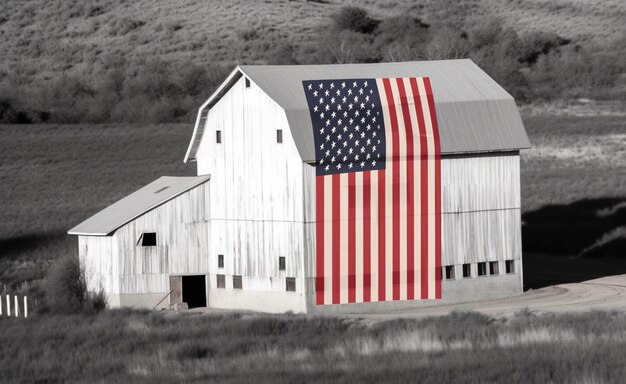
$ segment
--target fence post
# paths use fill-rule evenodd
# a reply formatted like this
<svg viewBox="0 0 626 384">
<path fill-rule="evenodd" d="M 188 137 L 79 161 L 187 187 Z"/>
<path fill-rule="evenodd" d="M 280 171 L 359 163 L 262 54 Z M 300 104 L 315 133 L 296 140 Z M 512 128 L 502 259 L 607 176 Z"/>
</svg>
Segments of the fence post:
<svg viewBox="0 0 626 384">
<path fill-rule="evenodd" d="M 14 306 L 15 314 L 14 312 L 15 317 L 19 317 L 19 304 L 18 297 L 16 294 L 14 297 Z"/>
<path fill-rule="evenodd" d="M 2 307 L 2 301 L 0 296 L 0 316 L 2 316 L 3 312 L 2 314 L 2 309 L 3 305 Z"/>
<path fill-rule="evenodd" d="M 24 296 L 24 318 L 27 318 L 28 316 L 28 307 L 27 296 Z"/>
<path fill-rule="evenodd" d="M 6 296 L 7 312 L 7 316 L 10 317 L 11 315 L 11 307 L 10 296 L 8 293 Z"/>
</svg>

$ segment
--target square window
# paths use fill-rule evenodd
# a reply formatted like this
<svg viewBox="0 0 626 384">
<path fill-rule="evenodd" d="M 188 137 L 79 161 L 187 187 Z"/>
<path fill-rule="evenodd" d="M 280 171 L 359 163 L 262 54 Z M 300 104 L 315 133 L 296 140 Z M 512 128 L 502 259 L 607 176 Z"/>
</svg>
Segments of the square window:
<svg viewBox="0 0 626 384">
<path fill-rule="evenodd" d="M 463 278 L 470 278 L 471 276 L 471 264 L 467 263 L 462 265 L 463 274 Z"/>
<path fill-rule="evenodd" d="M 138 242 L 142 246 L 155 246 L 157 245 L 156 240 L 156 233 L 154 232 L 144 232 L 146 233 L 142 233 Z"/>
<path fill-rule="evenodd" d="M 491 261 L 493 262 L 489 262 L 489 274 L 492 275 L 498 275 L 499 273 L 499 269 L 498 262 L 496 261 Z"/>
<path fill-rule="evenodd" d="M 224 268 L 224 255 L 220 254 L 218 256 L 218 268 Z"/>
<path fill-rule="evenodd" d="M 487 273 L 487 263 L 485 262 L 480 262 L 476 265 L 478 265 L 478 276 L 485 276 Z"/>
<path fill-rule="evenodd" d="M 216 133 L 216 143 L 222 143 L 222 134 L 221 130 L 217 130 Z"/>
<path fill-rule="evenodd" d="M 233 278 L 233 289 L 242 289 L 242 276 L 240 275 L 234 275 Z"/>
<path fill-rule="evenodd" d="M 455 279 L 455 270 L 454 266 L 446 266 L 444 267 L 445 271 L 445 279 L 450 280 Z"/>
<path fill-rule="evenodd" d="M 279 256 L 279 270 L 281 271 L 285 271 L 286 267 L 286 264 L 285 257 L 281 256 L 280 258 Z"/>
<path fill-rule="evenodd" d="M 296 290 L 296 285 L 295 278 L 291 277 L 287 277 L 286 280 L 286 291 L 291 292 L 295 292 Z"/>
<path fill-rule="evenodd" d="M 509 274 L 515 273 L 515 264 L 514 260 L 507 260 L 506 259 L 505 264 L 506 273 Z"/>
<path fill-rule="evenodd" d="M 225 275 L 222 275 L 218 274 L 217 277 L 217 288 L 225 288 Z"/>
<path fill-rule="evenodd" d="M 282 129 L 278 129 L 276 139 L 277 139 L 277 143 L 283 143 L 283 133 Z"/>
</svg>

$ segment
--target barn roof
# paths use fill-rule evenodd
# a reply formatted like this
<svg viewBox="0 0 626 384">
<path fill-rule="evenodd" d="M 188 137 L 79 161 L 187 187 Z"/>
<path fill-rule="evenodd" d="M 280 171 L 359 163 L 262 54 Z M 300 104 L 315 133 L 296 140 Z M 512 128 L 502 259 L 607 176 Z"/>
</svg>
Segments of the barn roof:
<svg viewBox="0 0 626 384">
<path fill-rule="evenodd" d="M 102 210 L 68 231 L 69 235 L 110 236 L 119 228 L 140 216 L 189 190 L 194 188 L 206 182 L 210 179 L 210 175 L 193 177 L 171 177 L 163 176 L 133 193 Z"/>
<path fill-rule="evenodd" d="M 230 88 L 241 76 L 245 76 L 258 86 L 285 111 L 294 140 L 303 161 L 315 161 L 314 141 L 311 120 L 302 84 L 303 80 L 398 77 L 430 77 L 432 85 L 439 126 L 442 153 L 455 153 L 512 150 L 529 148 L 530 144 L 513 97 L 469 59 L 433 61 L 365 64 L 265 66 L 238 66 L 222 85 L 202 106 L 199 111 L 192 139 L 184 160 L 194 160 L 201 140 L 208 111 Z"/>
</svg>

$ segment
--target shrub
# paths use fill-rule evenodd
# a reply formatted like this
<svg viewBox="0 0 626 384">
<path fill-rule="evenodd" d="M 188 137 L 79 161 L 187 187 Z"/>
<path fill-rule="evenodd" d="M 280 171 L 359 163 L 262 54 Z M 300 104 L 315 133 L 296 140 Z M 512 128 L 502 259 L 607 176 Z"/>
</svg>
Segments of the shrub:
<svg viewBox="0 0 626 384">
<path fill-rule="evenodd" d="M 365 10 L 361 8 L 348 6 L 343 8 L 333 17 L 334 27 L 338 30 L 345 30 L 367 34 L 371 34 L 377 27 L 380 21 L 371 18 Z"/>
<path fill-rule="evenodd" d="M 51 311 L 61 313 L 96 312 L 106 308 L 106 298 L 103 291 L 93 293 L 88 292 L 84 268 L 80 266 L 80 263 L 77 257 L 73 255 L 69 255 L 58 260 L 51 268 L 45 278 L 46 294 L 46 301 Z"/>
</svg>

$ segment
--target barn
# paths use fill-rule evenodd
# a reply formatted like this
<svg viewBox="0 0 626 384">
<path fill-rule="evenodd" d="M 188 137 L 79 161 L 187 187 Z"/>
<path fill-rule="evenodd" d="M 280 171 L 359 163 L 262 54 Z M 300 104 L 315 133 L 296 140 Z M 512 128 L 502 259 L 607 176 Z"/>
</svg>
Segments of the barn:
<svg viewBox="0 0 626 384">
<path fill-rule="evenodd" d="M 522 292 L 520 185 L 520 150 L 530 146 L 514 99 L 469 59 L 419 62 L 296 66 L 238 66 L 199 110 L 185 163 L 197 163 L 197 178 L 161 178 L 116 203 L 68 231 L 79 238 L 79 257 L 86 270 L 89 289 L 104 289 L 112 306 L 171 307 L 199 306 L 279 312 L 336 313 L 396 309 L 510 296 Z"/>
</svg>

